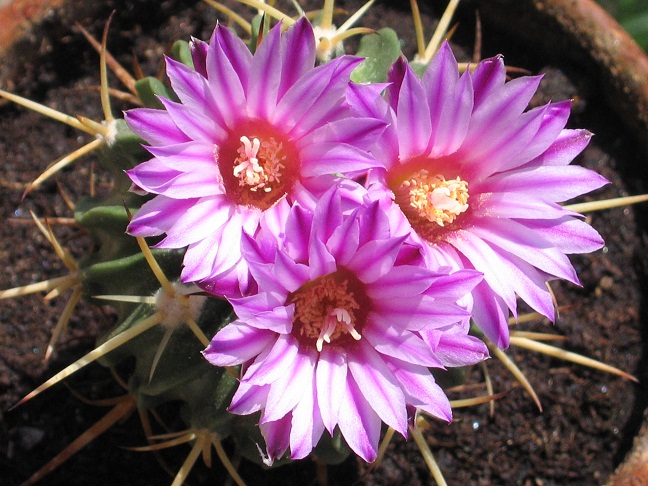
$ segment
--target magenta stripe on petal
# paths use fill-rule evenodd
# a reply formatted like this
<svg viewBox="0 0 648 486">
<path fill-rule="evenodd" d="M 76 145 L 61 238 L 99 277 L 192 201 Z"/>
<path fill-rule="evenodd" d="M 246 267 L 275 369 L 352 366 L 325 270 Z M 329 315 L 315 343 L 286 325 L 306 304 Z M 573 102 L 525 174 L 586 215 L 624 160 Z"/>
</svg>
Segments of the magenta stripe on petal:
<svg viewBox="0 0 648 486">
<path fill-rule="evenodd" d="M 316 385 L 314 376 L 311 376 L 308 385 L 304 384 L 305 391 L 301 399 L 294 408 L 292 412 L 292 416 L 290 440 L 291 459 L 301 459 L 307 456 L 317 444 L 324 430 L 324 425 L 317 403 L 318 399 Z"/>
<path fill-rule="evenodd" d="M 511 220 L 492 220 L 483 225 L 476 224 L 472 229 L 473 233 L 492 244 L 514 255 L 546 273 L 569 281 L 577 284 L 578 279 L 569 259 L 563 252 L 552 246 L 544 239 L 539 231 L 532 233 L 523 225 Z"/>
<path fill-rule="evenodd" d="M 358 248 L 360 236 L 360 228 L 357 220 L 349 218 L 335 229 L 333 233 L 326 243 L 326 246 L 339 264 L 345 267 L 356 252 Z"/>
<path fill-rule="evenodd" d="M 250 384 L 240 382 L 237 390 L 228 409 L 229 412 L 237 414 L 250 414 L 259 411 L 266 402 L 269 389 L 268 385 L 264 386 L 248 385 Z"/>
<path fill-rule="evenodd" d="M 497 56 L 483 61 L 478 64 L 472 76 L 475 95 L 475 108 L 478 108 L 483 103 L 489 100 L 499 90 L 506 80 L 506 70 L 502 56 Z"/>
<path fill-rule="evenodd" d="M 415 365 L 394 359 L 386 358 L 386 361 L 400 384 L 408 400 L 408 402 L 417 407 L 436 417 L 449 422 L 452 420 L 452 411 L 449 401 L 442 388 L 437 384 L 427 368 Z"/>
<path fill-rule="evenodd" d="M 381 420 L 358 387 L 352 376 L 347 375 L 346 386 L 340 408 L 345 412 L 340 414 L 338 423 L 341 432 L 350 448 L 366 462 L 372 462 L 376 459 L 381 427 Z"/>
<path fill-rule="evenodd" d="M 221 127 L 225 126 L 224 120 L 220 108 L 214 99 L 207 79 L 202 75 L 179 62 L 168 57 L 165 58 L 167 69 L 167 74 L 171 82 L 173 90 L 180 100 L 183 105 L 195 112 L 211 120 Z"/>
<path fill-rule="evenodd" d="M 218 183 L 218 167 L 213 144 L 206 144 L 199 142 L 191 141 L 185 143 L 153 147 L 147 147 L 148 151 L 157 158 L 156 159 L 169 168 L 184 172 L 199 171 L 204 173 L 205 179 L 208 183 Z"/>
<path fill-rule="evenodd" d="M 323 422 L 330 434 L 332 435 L 337 424 L 340 409 L 346 387 L 347 367 L 346 358 L 346 354 L 343 350 L 330 346 L 325 346 L 320 354 L 316 371 L 316 383 L 318 400 L 318 404 Z"/>
<path fill-rule="evenodd" d="M 400 360 L 419 365 L 429 367 L 442 368 L 443 364 L 438 357 L 433 354 L 430 349 L 422 339 L 414 334 L 406 330 L 396 328 L 381 326 L 384 321 L 378 320 L 372 320 L 371 325 L 365 326 L 362 336 L 368 340 L 371 345 L 375 350 L 383 355 L 391 356 Z"/>
<path fill-rule="evenodd" d="M 367 284 L 375 281 L 386 274 L 392 269 L 401 247 L 406 237 L 400 238 L 392 238 L 388 240 L 374 240 L 367 243 L 360 248 L 349 262 L 347 267 L 355 272 L 358 277 L 362 282 Z"/>
<path fill-rule="evenodd" d="M 308 390 L 311 389 L 314 378 L 317 355 L 316 350 L 305 352 L 299 352 L 290 367 L 286 369 L 277 380 L 271 383 L 265 410 L 261 418 L 261 423 L 276 420 L 283 416 L 294 408 Z"/>
<path fill-rule="evenodd" d="M 543 166 L 527 170 L 504 173 L 490 178 L 487 186 L 482 191 L 495 192 L 521 192 L 554 202 L 562 202 L 599 188 L 609 183 L 604 177 L 591 170 L 578 166 Z"/>
<path fill-rule="evenodd" d="M 334 257 L 329 252 L 325 245 L 319 239 L 313 238 L 310 245 L 309 252 L 309 276 L 310 280 L 314 280 L 322 276 L 324 276 L 334 272 L 337 270 L 337 265 Z"/>
<path fill-rule="evenodd" d="M 181 172 L 168 168 L 155 159 L 151 159 L 138 165 L 134 168 L 126 171 L 126 173 L 133 183 L 138 187 L 145 190 L 150 193 L 158 194 L 164 191 L 169 185 L 174 178 L 181 174 Z"/>
<path fill-rule="evenodd" d="M 466 331 L 459 326 L 456 326 L 441 333 L 440 339 L 435 352 L 445 365 L 451 367 L 464 366 L 468 364 L 476 364 L 489 357 L 489 353 L 487 347 L 481 339 L 473 336 L 467 335 Z"/>
<path fill-rule="evenodd" d="M 508 320 L 509 314 L 507 306 L 501 297 L 489 286 L 487 282 L 483 281 L 474 289 L 472 294 L 474 301 L 473 314 L 473 318 L 478 326 L 490 340 L 494 342 L 497 347 L 504 349 L 509 346 L 509 327 Z"/>
<path fill-rule="evenodd" d="M 557 204 L 543 199 L 520 192 L 490 192 L 488 193 L 477 194 L 471 202 L 471 206 L 473 214 L 476 219 L 481 218 L 490 221 L 494 218 L 506 218 L 536 220 L 562 218 L 566 216 L 578 216 L 578 214 L 568 210 Z"/>
<path fill-rule="evenodd" d="M 207 57 L 207 69 L 209 84 L 213 94 L 213 98 L 219 102 L 224 122 L 231 128 L 245 113 L 246 100 L 245 91 L 248 65 L 251 59 L 250 51 L 240 39 L 223 27 L 216 29 L 212 39 Z M 247 55 L 239 55 L 243 50 L 247 51 Z"/>
<path fill-rule="evenodd" d="M 250 365 L 242 379 L 247 383 L 258 385 L 263 385 L 272 383 L 280 379 L 286 374 L 286 371 L 292 367 L 298 357 L 299 346 L 295 338 L 288 334 L 281 334 L 277 339 L 274 345 L 269 351 L 267 356 L 260 355 L 254 363 Z"/>
<path fill-rule="evenodd" d="M 250 67 L 249 75 L 252 82 L 248 82 L 246 93 L 247 99 L 248 114 L 251 118 L 258 117 L 267 120 L 277 103 L 279 85 L 281 81 L 281 75 L 282 63 L 293 62 L 293 59 L 282 59 L 280 45 L 281 22 L 275 26 L 264 36 L 253 57 Z"/>
<path fill-rule="evenodd" d="M 221 26 L 215 30 L 212 40 L 214 48 L 214 54 L 218 56 L 221 61 L 227 60 L 228 65 L 232 68 L 238 78 L 244 90 L 246 89 L 249 81 L 249 71 L 253 56 L 248 47 L 236 34 L 226 27 Z M 215 44 L 213 40 L 216 40 Z"/>
<path fill-rule="evenodd" d="M 268 458 L 267 463 L 264 459 L 264 463 L 268 466 L 271 466 L 274 460 L 281 458 L 288 448 L 290 443 L 290 433 L 291 415 L 287 413 L 284 417 L 272 422 L 260 423 L 259 426 L 266 443 Z"/>
<path fill-rule="evenodd" d="M 272 342 L 277 339 L 277 334 L 271 331 L 258 329 L 251 327 L 240 321 L 235 321 L 227 325 L 216 334 L 209 345 L 202 353 L 210 363 L 216 366 L 233 366 L 243 363 L 259 354 L 264 349 L 272 345 Z"/>
<path fill-rule="evenodd" d="M 206 42 L 192 37 L 190 43 L 189 41 L 189 46 L 192 58 L 194 69 L 203 76 L 207 78 L 206 63 L 207 54 L 209 46 Z"/>
<path fill-rule="evenodd" d="M 160 98 L 160 100 L 173 121 L 178 127 L 183 132 L 193 140 L 213 144 L 222 143 L 226 138 L 227 134 L 224 128 L 214 120 L 182 104 Z"/>
<path fill-rule="evenodd" d="M 397 128 L 399 144 L 399 153 L 402 160 L 406 160 L 425 152 L 428 146 L 432 129 L 430 117 L 430 110 L 428 104 L 424 102 L 426 95 L 420 80 L 408 65 L 401 86 L 396 112 L 397 116 Z"/>
<path fill-rule="evenodd" d="M 492 289 L 505 301 L 509 308 L 515 309 L 516 305 L 516 300 L 515 291 L 512 287 L 509 277 L 502 271 L 502 262 L 500 256 L 496 254 L 490 246 L 480 238 L 465 230 L 458 230 L 450 242 L 450 243 L 469 260 L 473 267 L 484 274 L 484 278 Z"/>
<path fill-rule="evenodd" d="M 350 144 L 329 142 L 323 142 L 310 145 L 302 149 L 300 153 L 302 166 L 301 173 L 304 177 L 314 177 L 339 173 L 348 173 L 356 171 L 365 171 L 372 168 L 377 168 L 382 165 L 372 156 L 368 153 Z"/>
<path fill-rule="evenodd" d="M 531 161 L 528 165 L 537 166 L 541 165 L 550 166 L 564 166 L 570 164 L 577 155 L 581 153 L 591 140 L 592 134 L 586 130 L 569 130 L 565 129 L 560 134 L 546 151 Z"/>
<path fill-rule="evenodd" d="M 407 417 L 404 397 L 393 375 L 382 358 L 371 346 L 367 341 L 361 339 L 353 350 L 348 352 L 348 367 L 350 372 L 362 393 L 373 409 L 385 423 L 403 435 L 407 434 Z"/>
<path fill-rule="evenodd" d="M 427 290 L 435 279 L 435 273 L 425 268 L 403 265 L 404 266 L 393 267 L 389 273 L 374 281 L 367 289 L 369 297 L 373 299 L 383 299 L 405 297 L 419 294 Z"/>
<path fill-rule="evenodd" d="M 196 199 L 175 200 L 162 196 L 158 196 L 143 204 L 129 224 L 127 232 L 133 236 L 157 236 L 169 230 L 178 219 L 181 216 L 196 203 Z"/>
<path fill-rule="evenodd" d="M 129 127 L 135 134 L 143 139 L 150 144 L 155 145 L 161 145 L 183 143 L 191 139 L 177 127 L 168 113 L 163 110 L 144 108 L 130 110 L 125 112 L 124 117 Z"/>
<path fill-rule="evenodd" d="M 544 153 L 553 144 L 564 128 L 567 122 L 570 113 L 571 101 L 565 101 L 556 103 L 547 104 L 541 126 L 535 136 L 527 146 L 508 163 L 509 167 L 517 167 L 522 163 L 530 161 Z M 541 106 L 533 110 L 542 110 Z"/>
<path fill-rule="evenodd" d="M 314 67 L 316 56 L 314 32 L 310 23 L 305 17 L 301 17 L 297 22 L 282 35 L 281 40 L 281 55 L 282 63 L 281 82 L 278 92 L 278 100 L 280 100 L 289 88 L 293 85 L 310 70 Z"/>
</svg>

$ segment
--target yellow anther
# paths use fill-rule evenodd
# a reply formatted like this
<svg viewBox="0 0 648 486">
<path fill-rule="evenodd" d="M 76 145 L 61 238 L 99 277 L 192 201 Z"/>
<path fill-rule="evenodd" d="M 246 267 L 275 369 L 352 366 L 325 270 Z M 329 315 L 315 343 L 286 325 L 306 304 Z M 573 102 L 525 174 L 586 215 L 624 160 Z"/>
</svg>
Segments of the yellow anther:
<svg viewBox="0 0 648 486">
<path fill-rule="evenodd" d="M 406 215 L 421 218 L 442 227 L 455 221 L 457 217 L 468 209 L 468 183 L 460 178 L 446 180 L 443 175 L 439 174 L 432 176 L 424 169 L 417 172 L 411 177 L 403 182 L 398 190 L 397 199 Z"/>
<path fill-rule="evenodd" d="M 360 308 L 353 293 L 348 290 L 348 279 L 340 282 L 331 275 L 327 275 L 305 285 L 296 292 L 290 300 L 295 304 L 295 311 L 293 322 L 299 335 L 314 340 L 317 351 L 322 352 L 324 342 L 329 343 L 347 334 L 357 341 L 362 338 L 356 327 L 356 317 L 354 312 Z"/>
</svg>

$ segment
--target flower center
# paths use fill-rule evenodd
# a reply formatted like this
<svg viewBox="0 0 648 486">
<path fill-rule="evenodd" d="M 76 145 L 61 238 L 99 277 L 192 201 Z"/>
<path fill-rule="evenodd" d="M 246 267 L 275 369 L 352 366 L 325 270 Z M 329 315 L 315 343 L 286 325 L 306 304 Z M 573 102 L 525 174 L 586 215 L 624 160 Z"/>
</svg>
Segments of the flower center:
<svg viewBox="0 0 648 486">
<path fill-rule="evenodd" d="M 217 162 L 226 193 L 233 203 L 265 210 L 269 208 L 290 191 L 299 174 L 298 153 L 285 136 L 261 120 L 252 120 L 237 127 L 225 143 L 215 148 L 214 157 Z"/>
<path fill-rule="evenodd" d="M 437 227 L 445 227 L 454 222 L 457 217 L 468 209 L 468 183 L 460 178 L 446 180 L 442 174 L 431 175 L 427 170 L 423 169 L 418 171 L 401 183 L 395 191 L 396 201 L 412 224 L 417 226 L 424 225 L 433 231 L 435 227 L 429 228 L 429 223 L 433 223 Z"/>
<path fill-rule="evenodd" d="M 359 321 L 359 312 L 361 307 L 355 295 L 350 289 L 349 279 L 337 273 L 321 277 L 304 285 L 289 297 L 289 302 L 295 304 L 295 311 L 293 319 L 293 331 L 300 341 L 308 340 L 311 345 L 313 340 L 318 353 L 322 351 L 324 342 L 330 344 L 334 341 L 341 341 L 350 337 L 356 340 L 360 340 L 361 336 L 357 329 Z"/>
<path fill-rule="evenodd" d="M 242 136 L 239 141 L 243 144 L 238 150 L 239 157 L 235 159 L 234 164 L 233 175 L 239 179 L 239 186 L 247 187 L 253 192 L 262 191 L 268 193 L 281 184 L 281 170 L 285 168 L 284 162 L 286 158 L 282 153 L 282 143 L 276 141 L 274 137 L 261 141 L 257 138 L 250 139 L 246 136 Z"/>
</svg>

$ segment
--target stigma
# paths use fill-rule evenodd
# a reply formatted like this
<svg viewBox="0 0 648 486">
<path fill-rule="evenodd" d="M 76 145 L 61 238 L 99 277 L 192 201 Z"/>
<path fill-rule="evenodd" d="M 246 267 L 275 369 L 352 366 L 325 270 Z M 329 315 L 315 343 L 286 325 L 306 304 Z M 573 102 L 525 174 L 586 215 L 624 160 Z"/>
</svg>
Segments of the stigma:
<svg viewBox="0 0 648 486">
<path fill-rule="evenodd" d="M 331 337 L 337 331 L 338 325 L 349 333 L 353 339 L 360 340 L 361 336 L 354 327 L 350 313 L 345 308 L 334 308 L 326 318 L 316 342 L 316 348 L 319 353 L 323 350 L 323 343 L 325 342 L 329 344 L 331 343 Z"/>
</svg>

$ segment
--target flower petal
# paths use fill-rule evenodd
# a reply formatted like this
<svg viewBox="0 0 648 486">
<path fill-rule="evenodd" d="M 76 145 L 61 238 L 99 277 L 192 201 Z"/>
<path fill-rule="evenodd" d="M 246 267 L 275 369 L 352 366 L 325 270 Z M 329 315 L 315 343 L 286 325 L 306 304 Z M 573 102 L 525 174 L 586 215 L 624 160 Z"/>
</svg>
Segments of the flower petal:
<svg viewBox="0 0 648 486">
<path fill-rule="evenodd" d="M 150 144 L 155 145 L 162 145 L 182 143 L 189 141 L 190 139 L 185 133 L 180 130 L 166 111 L 162 110 L 146 108 L 138 108 L 124 112 L 124 117 L 129 127 L 135 134 L 143 139 Z"/>
<path fill-rule="evenodd" d="M 362 393 L 373 409 L 385 423 L 403 435 L 407 434 L 407 417 L 404 397 L 396 380 L 382 358 L 371 346 L 367 341 L 361 339 L 353 350 L 348 352 L 348 369 Z"/>
<path fill-rule="evenodd" d="M 332 435 L 337 424 L 340 409 L 346 387 L 347 368 L 346 355 L 344 351 L 331 346 L 325 346 L 320 354 L 316 371 L 316 385 L 317 389 L 318 405 L 324 425 L 331 435 Z"/>
<path fill-rule="evenodd" d="M 449 422 L 452 420 L 452 411 L 449 401 L 442 388 L 435 382 L 434 378 L 426 368 L 391 358 L 386 358 L 387 363 L 398 381 L 410 404 L 436 417 Z"/>
<path fill-rule="evenodd" d="M 250 366 L 246 371 L 241 381 L 251 384 L 258 385 L 270 384 L 282 379 L 285 375 L 287 370 L 291 369 L 299 358 L 298 355 L 299 347 L 298 343 L 292 335 L 288 334 L 280 334 L 277 338 L 272 348 L 269 348 L 267 354 L 261 354 Z M 275 420 L 285 414 L 289 410 L 285 410 L 281 415 L 269 420 Z"/>
<path fill-rule="evenodd" d="M 372 462 L 376 459 L 381 427 L 381 420 L 358 387 L 352 376 L 348 374 L 345 389 L 340 407 L 345 412 L 340 414 L 338 423 L 341 432 L 350 448 L 366 462 Z"/>
<path fill-rule="evenodd" d="M 277 339 L 277 334 L 271 331 L 252 327 L 239 320 L 227 325 L 216 334 L 212 339 L 209 345 L 203 352 L 204 357 L 212 364 L 216 366 L 232 366 L 241 364 L 258 355 L 265 349 L 271 346 L 273 342 Z"/>
<path fill-rule="evenodd" d="M 312 382 L 314 378 L 316 359 L 316 353 L 314 349 L 312 352 L 298 352 L 290 367 L 286 368 L 280 375 L 277 380 L 271 384 L 265 409 L 261 418 L 260 423 L 277 420 L 296 407 L 298 403 L 307 392 L 312 392 Z"/>
</svg>

